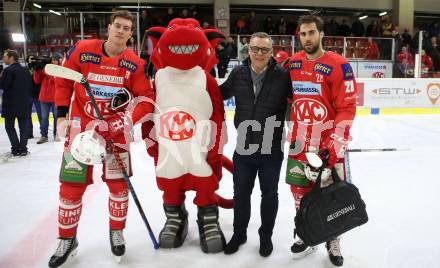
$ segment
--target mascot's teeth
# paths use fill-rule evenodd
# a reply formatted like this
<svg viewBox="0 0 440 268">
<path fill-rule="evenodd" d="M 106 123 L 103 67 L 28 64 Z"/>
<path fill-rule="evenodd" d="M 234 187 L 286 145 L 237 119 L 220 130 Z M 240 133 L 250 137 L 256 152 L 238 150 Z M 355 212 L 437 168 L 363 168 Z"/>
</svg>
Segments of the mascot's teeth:
<svg viewBox="0 0 440 268">
<path fill-rule="evenodd" d="M 172 52 L 176 54 L 191 54 L 198 50 L 199 46 L 200 45 L 183 45 L 181 46 L 168 46 L 169 50 Z"/>
</svg>

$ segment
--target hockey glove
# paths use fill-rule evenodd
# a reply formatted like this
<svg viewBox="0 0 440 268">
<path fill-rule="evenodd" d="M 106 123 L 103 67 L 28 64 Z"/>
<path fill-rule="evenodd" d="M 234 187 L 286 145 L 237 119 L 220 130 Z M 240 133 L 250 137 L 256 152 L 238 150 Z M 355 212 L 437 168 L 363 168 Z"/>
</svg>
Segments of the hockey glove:
<svg viewBox="0 0 440 268">
<path fill-rule="evenodd" d="M 347 139 L 334 133 L 332 134 L 326 138 L 322 144 L 320 152 L 318 153 L 322 159 L 327 158 L 327 167 L 329 168 L 333 168 L 339 158 L 343 158 L 344 154 L 348 147 L 348 145 L 351 139 Z"/>
<path fill-rule="evenodd" d="M 128 144 L 131 140 L 126 140 L 125 138 L 130 136 L 132 128 L 132 122 L 131 118 L 127 113 L 119 112 L 109 117 L 104 119 L 104 120 L 107 125 L 99 124 L 94 130 L 100 135 L 108 142 L 110 141 L 115 142 Z M 127 135 L 124 134 L 127 133 Z"/>
</svg>

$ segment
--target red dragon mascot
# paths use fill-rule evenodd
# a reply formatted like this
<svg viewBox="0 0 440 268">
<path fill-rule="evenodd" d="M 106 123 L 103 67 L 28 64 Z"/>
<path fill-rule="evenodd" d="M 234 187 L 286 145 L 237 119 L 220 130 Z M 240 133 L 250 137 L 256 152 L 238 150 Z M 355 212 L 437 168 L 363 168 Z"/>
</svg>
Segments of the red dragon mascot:
<svg viewBox="0 0 440 268">
<path fill-rule="evenodd" d="M 146 31 L 155 48 L 150 59 L 157 71 L 154 80 L 156 95 L 155 109 L 153 119 L 144 123 L 142 127 L 143 138 L 147 141 L 149 154 L 154 158 L 157 184 L 163 192 L 163 205 L 167 220 L 159 236 L 160 246 L 164 248 L 175 248 L 182 245 L 188 232 L 188 213 L 184 205 L 186 191 L 192 190 L 197 192 L 193 202 L 198 206 L 197 224 L 198 222 L 201 250 L 206 253 L 214 253 L 223 251 L 225 240 L 218 221 L 218 206 L 229 208 L 233 206 L 232 200 L 225 199 L 216 194 L 222 174 L 222 166 L 231 171 L 232 163 L 222 155 L 222 149 L 226 140 L 225 113 L 221 94 L 216 81 L 208 72 L 217 62 L 213 45 L 225 38 L 222 33 L 214 29 L 203 30 L 195 19 L 172 19 L 167 28 L 154 26 Z"/>
</svg>

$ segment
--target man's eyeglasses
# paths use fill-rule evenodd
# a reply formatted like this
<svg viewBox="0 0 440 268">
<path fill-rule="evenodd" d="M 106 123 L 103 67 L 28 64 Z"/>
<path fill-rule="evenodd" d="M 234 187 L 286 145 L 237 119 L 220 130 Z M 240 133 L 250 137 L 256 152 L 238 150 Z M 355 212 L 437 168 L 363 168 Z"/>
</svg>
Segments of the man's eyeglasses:
<svg viewBox="0 0 440 268">
<path fill-rule="evenodd" d="M 270 52 L 272 49 L 273 48 L 262 47 L 254 46 L 250 46 L 251 53 L 252 52 L 256 54 L 257 54 L 260 50 L 262 54 L 266 54 Z"/>
</svg>

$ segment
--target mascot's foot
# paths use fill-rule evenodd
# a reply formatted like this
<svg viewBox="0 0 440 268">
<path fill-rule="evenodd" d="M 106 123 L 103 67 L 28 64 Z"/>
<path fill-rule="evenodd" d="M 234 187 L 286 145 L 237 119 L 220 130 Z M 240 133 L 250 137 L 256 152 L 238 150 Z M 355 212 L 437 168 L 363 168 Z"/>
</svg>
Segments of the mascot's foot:
<svg viewBox="0 0 440 268">
<path fill-rule="evenodd" d="M 159 235 L 159 242 L 161 248 L 175 248 L 180 247 L 183 243 L 187 235 L 188 229 L 188 213 L 186 209 L 184 203 L 180 206 L 164 205 L 164 209 L 167 219 L 165 224 Z"/>
<path fill-rule="evenodd" d="M 224 235 L 220 227 L 218 220 L 219 216 L 218 208 L 217 204 L 204 207 L 199 207 L 198 212 L 198 219 L 197 221 L 199 229 L 200 242 L 201 248 L 204 253 L 214 253 L 223 252 L 225 245 L 225 240 Z"/>
</svg>

